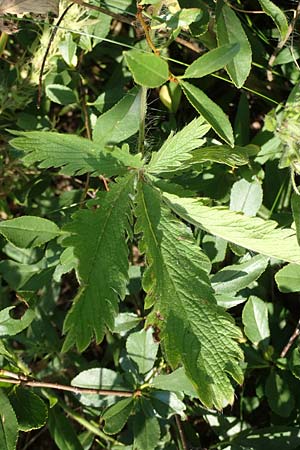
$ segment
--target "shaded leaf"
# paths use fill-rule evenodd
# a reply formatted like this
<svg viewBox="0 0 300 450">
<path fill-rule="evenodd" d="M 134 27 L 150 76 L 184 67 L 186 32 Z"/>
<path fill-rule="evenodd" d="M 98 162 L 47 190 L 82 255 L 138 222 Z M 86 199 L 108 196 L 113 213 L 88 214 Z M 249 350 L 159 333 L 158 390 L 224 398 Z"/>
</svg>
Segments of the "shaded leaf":
<svg viewBox="0 0 300 450">
<path fill-rule="evenodd" d="M 269 405 L 274 412 L 280 416 L 284 417 L 288 417 L 291 413 L 294 408 L 295 404 L 294 392 L 293 391 L 288 378 L 286 378 L 284 373 L 280 373 L 272 370 L 268 376 L 265 389 L 266 396 L 268 400 Z"/>
<path fill-rule="evenodd" d="M 134 401 L 133 397 L 131 398 L 127 398 L 119 401 L 107 409 L 102 416 L 105 421 L 104 431 L 108 434 L 115 434 L 119 432 L 125 425 L 133 409 L 134 405 Z"/>
<path fill-rule="evenodd" d="M 210 99 L 203 91 L 189 83 L 184 81 L 179 81 L 185 95 L 194 108 L 201 114 L 212 127 L 217 134 L 226 142 L 233 147 L 234 140 L 232 128 L 228 118 L 219 106 Z"/>
<path fill-rule="evenodd" d="M 84 450 L 70 421 L 66 417 L 65 415 L 58 406 L 54 406 L 56 407 L 50 409 L 49 412 L 48 429 L 57 446 L 61 450 Z"/>
<path fill-rule="evenodd" d="M 258 0 L 261 6 L 265 13 L 271 17 L 279 31 L 281 36 L 281 39 L 284 39 L 288 31 L 288 22 L 286 17 L 282 9 L 275 4 L 270 0 Z"/>
<path fill-rule="evenodd" d="M 133 190 L 134 174 L 128 174 L 128 176 L 112 186 L 110 191 L 101 193 L 97 202 L 100 208 L 92 210 L 82 210 L 75 214 L 73 220 L 66 228 L 72 235 L 64 240 L 64 245 L 74 247 L 74 252 L 79 262 L 78 269 L 79 282 L 81 286 L 64 323 L 64 331 L 67 335 L 63 348 L 66 352 L 74 343 L 81 352 L 89 345 L 94 335 L 98 344 L 102 340 L 107 327 L 113 331 L 114 323 L 114 318 L 117 313 L 119 297 L 123 298 L 125 294 L 128 272 L 128 250 L 125 238 L 128 227 L 131 201 L 130 196 Z"/>
<path fill-rule="evenodd" d="M 47 420 L 48 414 L 47 408 L 45 403 L 38 395 L 25 388 L 19 387 L 10 394 L 9 398 L 17 417 L 19 429 L 23 431 L 29 431 L 35 429 L 41 428 L 45 424 Z"/>
<path fill-rule="evenodd" d="M 142 330 L 131 334 L 128 338 L 126 343 L 126 347 L 128 355 L 137 365 L 139 369 L 139 372 L 143 374 L 151 370 L 155 362 L 158 349 L 158 343 L 155 342 L 153 338 L 153 331 L 150 327 L 146 330 Z"/>
<path fill-rule="evenodd" d="M 141 89 L 136 87 L 131 90 L 115 105 L 110 109 L 98 117 L 93 132 L 93 139 L 95 143 L 100 146 L 103 146 L 108 143 L 118 143 L 123 141 L 137 132 L 139 128 L 141 93 Z"/>
</svg>

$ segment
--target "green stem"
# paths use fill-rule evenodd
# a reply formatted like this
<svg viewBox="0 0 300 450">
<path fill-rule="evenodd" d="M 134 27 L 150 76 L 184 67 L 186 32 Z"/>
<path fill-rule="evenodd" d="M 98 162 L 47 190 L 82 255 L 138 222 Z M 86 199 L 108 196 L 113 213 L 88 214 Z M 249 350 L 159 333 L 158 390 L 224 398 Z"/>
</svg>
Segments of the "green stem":
<svg viewBox="0 0 300 450">
<path fill-rule="evenodd" d="M 138 147 L 138 152 L 144 154 L 145 138 L 145 123 L 147 107 L 147 88 L 145 87 L 141 87 L 141 91 L 140 110 L 140 121 L 139 126 Z"/>
<path fill-rule="evenodd" d="M 8 39 L 8 34 L 4 32 L 2 32 L 0 38 L 0 57 L 1 57 L 5 49 Z"/>
</svg>

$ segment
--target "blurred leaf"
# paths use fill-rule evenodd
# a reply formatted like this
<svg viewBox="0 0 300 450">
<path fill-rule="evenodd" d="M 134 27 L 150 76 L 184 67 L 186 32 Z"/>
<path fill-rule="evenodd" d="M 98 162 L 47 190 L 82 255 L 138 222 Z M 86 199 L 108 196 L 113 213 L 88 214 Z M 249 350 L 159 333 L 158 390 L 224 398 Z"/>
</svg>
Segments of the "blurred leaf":
<svg viewBox="0 0 300 450">
<path fill-rule="evenodd" d="M 279 290 L 284 293 L 295 292 L 300 292 L 300 265 L 291 263 L 285 266 L 277 272 L 275 276 L 275 280 L 277 284 Z"/>
<path fill-rule="evenodd" d="M 49 414 L 48 427 L 49 431 L 57 446 L 61 450 L 83 450 L 83 448 L 70 421 L 66 417 L 59 406 L 55 406 L 49 410 Z"/>
<path fill-rule="evenodd" d="M 294 192 L 292 193 L 291 202 L 292 212 L 295 224 L 296 230 L 297 241 L 299 246 L 300 246 L 300 196 Z"/>
<path fill-rule="evenodd" d="M 46 87 L 46 94 L 49 99 L 53 102 L 62 105 L 67 105 L 75 103 L 77 103 L 77 99 L 76 95 L 70 87 L 58 84 L 48 84 Z"/>
<path fill-rule="evenodd" d="M 8 241 L 9 241 L 17 247 L 25 248 L 32 247 L 30 248 L 40 246 L 60 235 L 60 231 L 56 224 L 47 219 L 34 216 L 23 216 L 0 222 L 0 233 L 4 235 Z"/>
<path fill-rule="evenodd" d="M 1 422 L 0 431 L 0 446 L 1 450 L 15 450 L 17 442 L 18 434 L 18 424 L 15 413 L 7 397 L 2 389 L 0 389 L 0 418 Z"/>
<path fill-rule="evenodd" d="M 283 372 L 281 373 L 272 370 L 269 375 L 266 382 L 265 392 L 270 406 L 273 411 L 280 416 L 284 417 L 288 417 L 291 413 L 294 408 L 295 404 L 295 400 L 294 393 L 290 385 L 288 380 Z"/>
<path fill-rule="evenodd" d="M 286 17 L 282 9 L 271 1 L 269 0 L 258 0 L 264 12 L 272 18 L 279 31 L 281 35 L 281 37 L 282 41 L 285 37 L 288 31 L 288 27 L 289 25 Z"/>
</svg>

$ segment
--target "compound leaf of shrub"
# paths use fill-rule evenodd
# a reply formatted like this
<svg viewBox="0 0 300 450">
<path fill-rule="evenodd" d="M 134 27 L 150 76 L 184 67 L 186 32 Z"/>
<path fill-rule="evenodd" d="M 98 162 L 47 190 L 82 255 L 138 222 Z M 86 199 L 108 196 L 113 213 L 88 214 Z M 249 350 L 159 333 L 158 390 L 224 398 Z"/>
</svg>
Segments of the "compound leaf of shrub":
<svg viewBox="0 0 300 450">
<path fill-rule="evenodd" d="M 130 91 L 115 105 L 110 109 L 98 117 L 93 132 L 93 142 L 101 147 L 108 143 L 118 143 L 123 141 L 137 132 L 139 128 L 140 109 L 141 99 L 141 88 L 135 87 Z"/>
<path fill-rule="evenodd" d="M 234 44 L 230 43 L 209 51 L 202 56 L 195 60 L 186 70 L 184 74 L 181 78 L 200 78 L 217 71 L 226 66 L 239 51 L 240 47 L 239 43 Z"/>
<path fill-rule="evenodd" d="M 217 134 L 226 142 L 232 147 L 234 143 L 233 131 L 231 125 L 227 116 L 218 105 L 214 102 L 201 90 L 197 87 L 185 81 L 180 81 L 180 85 L 182 89 L 188 100 L 192 105 L 206 120 L 212 127 Z"/>
<path fill-rule="evenodd" d="M 185 161 L 190 160 L 192 156 L 191 151 L 203 145 L 204 141 L 202 138 L 210 129 L 210 125 L 201 117 L 200 117 L 191 121 L 191 122 L 180 131 L 174 135 L 170 135 L 168 139 L 164 143 L 158 152 L 153 153 L 150 163 L 147 167 L 147 171 L 158 175 L 170 172 L 180 168 Z"/>
<path fill-rule="evenodd" d="M 140 85 L 146 87 L 151 88 L 155 88 L 160 86 L 166 82 L 169 78 L 169 70 L 167 62 L 157 55 L 151 53 L 147 53 L 140 50 L 135 49 L 128 51 L 124 52 L 125 61 L 129 68 L 133 76 L 135 82 Z"/>
<path fill-rule="evenodd" d="M 158 349 L 158 343 L 154 342 L 153 335 L 153 331 L 150 326 L 147 330 L 143 330 L 133 333 L 131 333 L 127 340 L 126 345 L 127 352 L 129 357 L 138 365 L 139 372 L 143 374 L 151 370 L 155 362 Z"/>
<path fill-rule="evenodd" d="M 271 17 L 279 31 L 281 36 L 281 39 L 284 39 L 288 31 L 288 22 L 286 17 L 282 9 L 269 0 L 258 0 L 264 12 Z"/>
<path fill-rule="evenodd" d="M 28 309 L 20 319 L 15 319 L 11 317 L 10 312 L 15 308 L 13 306 L 2 309 L 0 312 L 0 336 L 13 336 L 19 333 L 28 327 L 34 318 L 35 314 L 34 310 Z"/>
<path fill-rule="evenodd" d="M 119 401 L 107 409 L 102 416 L 105 421 L 104 431 L 108 434 L 115 434 L 119 432 L 123 428 L 127 421 L 133 409 L 134 405 L 134 401 L 133 396 L 129 398 L 123 399 Z"/>
<path fill-rule="evenodd" d="M 295 231 L 289 228 L 277 228 L 278 224 L 274 221 L 266 220 L 256 217 L 249 217 L 237 212 L 231 211 L 224 207 L 212 207 L 204 206 L 201 201 L 196 199 L 179 197 L 169 194 L 164 194 L 167 201 L 170 206 L 176 213 L 187 221 L 203 229 L 211 234 L 219 237 L 230 242 L 258 253 L 285 261 L 300 264 L 300 248 L 297 242 Z"/>
<path fill-rule="evenodd" d="M 251 48 L 248 39 L 239 19 L 233 10 L 222 0 L 218 2 L 217 11 L 217 37 L 219 45 L 222 46 L 228 44 L 239 43 L 240 47 L 240 50 L 226 66 L 226 70 L 234 83 L 239 89 L 243 85 L 249 74 L 251 68 L 252 56 Z"/>
<path fill-rule="evenodd" d="M 255 345 L 262 344 L 265 349 L 269 342 L 270 332 L 268 318 L 268 309 L 267 305 L 264 301 L 259 298 L 255 296 L 250 296 L 248 300 L 243 309 L 242 318 L 244 326 L 244 331 L 249 340 Z"/>
<path fill-rule="evenodd" d="M 78 269 L 78 276 L 81 287 L 65 320 L 64 331 L 67 335 L 63 348 L 66 352 L 74 343 L 81 352 L 90 344 L 94 334 L 98 343 L 102 340 L 107 327 L 112 330 L 114 326 L 114 318 L 117 313 L 118 299 L 125 296 L 128 271 L 128 251 L 125 239 L 128 228 L 128 222 L 131 202 L 130 197 L 133 188 L 134 174 L 129 174 L 120 181 L 112 186 L 110 192 L 103 192 L 99 199 L 99 208 L 91 210 L 82 210 L 75 214 L 72 222 L 66 227 L 72 235 L 64 240 L 64 245 L 74 247 L 74 253 L 79 262 Z"/>
<path fill-rule="evenodd" d="M 23 216 L 0 222 L 0 234 L 4 235 L 6 239 L 17 247 L 22 248 L 31 248 L 40 246 L 60 235 L 60 230 L 55 223 L 47 219 L 35 216 Z"/>
<path fill-rule="evenodd" d="M 276 273 L 275 278 L 276 283 L 279 290 L 284 293 L 296 292 L 300 292 L 300 265 L 293 263 L 285 266 Z"/>
<path fill-rule="evenodd" d="M 81 175 L 88 172 L 96 176 L 100 174 L 104 175 L 108 177 L 118 175 L 127 172 L 127 167 L 141 167 L 140 157 L 137 155 L 130 155 L 129 150 L 124 146 L 123 148 L 105 149 L 87 139 L 75 135 L 56 133 L 34 131 L 28 132 L 13 132 L 20 137 L 12 139 L 9 143 L 15 148 L 24 151 L 25 155 L 22 158 L 26 165 L 31 165 L 34 163 L 39 162 L 38 168 L 62 167 L 61 172 L 67 175 Z"/>
<path fill-rule="evenodd" d="M 15 413 L 8 399 L 3 390 L 0 390 L 0 446 L 1 450 L 15 450 L 18 436 L 18 424 Z"/>
<path fill-rule="evenodd" d="M 10 394 L 9 398 L 17 417 L 19 429 L 26 432 L 35 429 L 41 428 L 46 422 L 48 415 L 47 407 L 45 403 L 39 396 L 25 388 L 19 387 Z"/>
<path fill-rule="evenodd" d="M 147 294 L 146 305 L 154 304 L 154 310 L 147 320 L 147 325 L 154 324 L 160 332 L 166 356 L 171 366 L 175 368 L 180 364 L 184 365 L 186 373 L 192 381 L 202 402 L 209 407 L 215 406 L 219 409 L 234 401 L 234 391 L 229 376 L 241 383 L 242 375 L 238 362 L 242 357 L 242 353 L 235 340 L 241 337 L 241 332 L 235 325 L 231 317 L 221 308 L 217 306 L 210 284 L 207 272 L 207 263 L 201 264 L 206 259 L 187 227 L 172 215 L 168 208 L 163 205 L 159 192 L 145 183 L 139 185 L 137 213 L 137 231 L 143 233 L 143 242 L 149 266 L 143 281 Z"/>
</svg>

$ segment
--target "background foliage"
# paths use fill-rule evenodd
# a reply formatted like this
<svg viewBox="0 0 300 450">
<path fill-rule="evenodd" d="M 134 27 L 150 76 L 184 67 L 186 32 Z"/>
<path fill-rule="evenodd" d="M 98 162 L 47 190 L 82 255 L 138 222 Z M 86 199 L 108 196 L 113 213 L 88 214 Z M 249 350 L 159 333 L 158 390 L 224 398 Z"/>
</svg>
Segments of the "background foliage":
<svg viewBox="0 0 300 450">
<path fill-rule="evenodd" d="M 5 0 L 0 4 L 0 127 L 1 131 L 0 174 L 0 339 L 0 449 L 129 449 L 133 450 L 178 449 L 299 449 L 300 379 L 299 330 L 300 250 L 299 143 L 300 83 L 298 38 L 300 3 L 264 0 L 233 1 L 171 0 L 149 2 L 125 0 L 94 2 L 17 2 Z"/>
</svg>

